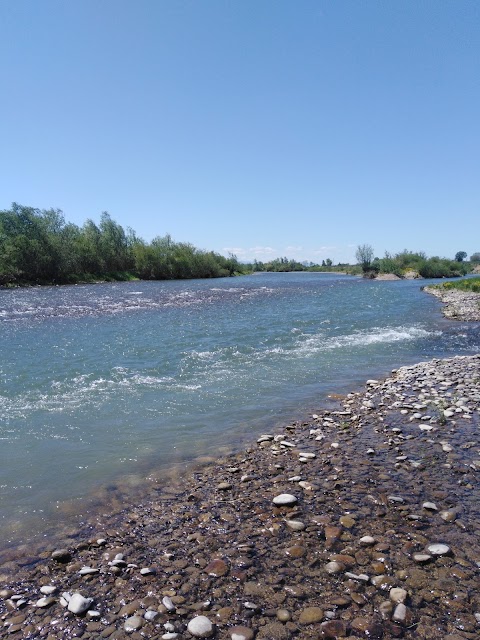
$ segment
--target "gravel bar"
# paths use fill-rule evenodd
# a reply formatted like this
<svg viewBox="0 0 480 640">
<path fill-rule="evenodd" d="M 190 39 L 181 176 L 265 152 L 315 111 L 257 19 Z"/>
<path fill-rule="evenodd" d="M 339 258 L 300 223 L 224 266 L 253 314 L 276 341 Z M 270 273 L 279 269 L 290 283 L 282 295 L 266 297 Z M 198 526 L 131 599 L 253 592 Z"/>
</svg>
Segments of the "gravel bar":
<svg viewBox="0 0 480 640">
<path fill-rule="evenodd" d="M 475 292 L 469 292 L 456 289 L 438 289 L 434 287 L 425 287 L 424 291 L 433 295 L 440 299 L 445 305 L 442 309 L 443 315 L 448 318 L 463 321 L 473 321 L 480 322 L 480 294 Z"/>
</svg>

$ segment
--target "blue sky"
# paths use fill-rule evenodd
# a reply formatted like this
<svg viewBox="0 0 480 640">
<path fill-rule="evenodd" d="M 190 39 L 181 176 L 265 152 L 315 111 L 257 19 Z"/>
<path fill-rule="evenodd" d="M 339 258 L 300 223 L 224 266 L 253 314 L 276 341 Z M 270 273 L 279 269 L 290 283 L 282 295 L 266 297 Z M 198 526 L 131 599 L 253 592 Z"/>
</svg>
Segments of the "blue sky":
<svg viewBox="0 0 480 640">
<path fill-rule="evenodd" d="M 88 217 L 98 221 L 103 210 L 147 240 L 166 233 L 205 249 L 236 253 L 241 260 L 263 260 L 280 256 L 316 261 L 328 258 L 353 262 L 357 244 L 370 243 L 378 256 L 406 248 L 451 258 L 457 251 L 480 252 L 480 3 L 475 0 L 437 0 L 382 2 L 359 0 L 194 0 L 0 0 L 0 208 L 9 208 L 13 201 L 40 208 L 62 208 L 67 220 L 81 225 Z"/>
</svg>

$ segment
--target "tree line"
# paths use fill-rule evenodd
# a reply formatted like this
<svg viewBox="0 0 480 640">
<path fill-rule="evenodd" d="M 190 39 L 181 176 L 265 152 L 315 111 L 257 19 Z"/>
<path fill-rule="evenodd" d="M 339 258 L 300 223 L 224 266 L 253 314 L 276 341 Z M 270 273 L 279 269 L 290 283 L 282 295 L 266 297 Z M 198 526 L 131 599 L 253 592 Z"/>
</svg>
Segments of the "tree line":
<svg viewBox="0 0 480 640">
<path fill-rule="evenodd" d="M 82 227 L 66 222 L 62 211 L 58 209 L 41 210 L 13 203 L 11 209 L 0 211 L 0 285 L 56 283 L 60 284 L 114 279 L 121 280 L 133 278 L 156 279 L 210 278 L 234 275 L 241 268 L 234 254 L 227 258 L 215 252 L 201 250 L 188 243 L 176 242 L 168 235 L 154 238 L 149 244 L 137 236 L 132 229 L 125 230 L 106 212 L 102 213 L 98 225 L 89 218 Z"/>
<path fill-rule="evenodd" d="M 429 257 L 423 252 L 413 252 L 405 250 L 396 254 L 385 253 L 383 258 L 374 257 L 374 251 L 371 245 L 366 244 L 357 246 L 356 257 L 358 263 L 366 277 L 374 277 L 379 273 L 387 273 L 402 277 L 409 271 L 415 272 L 420 276 L 424 278 L 458 277 L 469 273 L 480 254 L 476 253 L 471 256 L 471 263 L 466 262 L 467 253 L 463 251 L 457 252 L 454 260 L 437 256 Z"/>
</svg>

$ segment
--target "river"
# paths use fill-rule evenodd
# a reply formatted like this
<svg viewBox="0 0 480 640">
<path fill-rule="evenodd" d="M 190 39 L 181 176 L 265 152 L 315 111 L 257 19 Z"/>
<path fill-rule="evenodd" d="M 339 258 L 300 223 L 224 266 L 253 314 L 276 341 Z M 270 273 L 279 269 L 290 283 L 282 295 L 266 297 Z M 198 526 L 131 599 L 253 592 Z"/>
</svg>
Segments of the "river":
<svg viewBox="0 0 480 640">
<path fill-rule="evenodd" d="M 82 513 L 95 508 L 97 493 L 116 482 L 138 487 L 152 472 L 181 468 L 196 457 L 240 448 L 260 433 L 311 413 L 328 400 L 328 394 L 352 391 L 368 378 L 383 376 L 393 368 L 436 357 L 479 352 L 480 340 L 478 325 L 448 321 L 442 317 L 438 300 L 421 292 L 421 286 L 431 281 L 376 282 L 338 274 L 310 273 L 266 274 L 206 281 L 138 282 L 0 290 L 0 433 L 2 462 L 0 466 L 0 537 L 5 545 L 25 540 L 54 523 L 65 504 L 74 505 L 69 512 Z"/>
</svg>

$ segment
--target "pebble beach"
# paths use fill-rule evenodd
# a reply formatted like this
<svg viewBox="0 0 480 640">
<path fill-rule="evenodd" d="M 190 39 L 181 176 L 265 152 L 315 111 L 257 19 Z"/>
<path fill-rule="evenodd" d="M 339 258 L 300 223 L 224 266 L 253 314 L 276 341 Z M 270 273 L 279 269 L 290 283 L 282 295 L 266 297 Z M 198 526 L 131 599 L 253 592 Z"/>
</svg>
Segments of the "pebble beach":
<svg viewBox="0 0 480 640">
<path fill-rule="evenodd" d="M 479 354 L 421 363 L 395 370 L 384 380 L 368 380 L 362 390 L 333 398 L 306 421 L 293 422 L 262 436 L 243 451 L 218 459 L 204 460 L 175 480 L 164 477 L 145 486 L 135 500 L 113 505 L 82 525 L 37 543 L 5 551 L 0 564 L 0 636 L 13 638 L 160 639 L 220 638 L 224 640 L 338 638 L 476 639 L 480 634 L 480 595 L 478 591 L 480 564 L 480 358 Z"/>
</svg>

